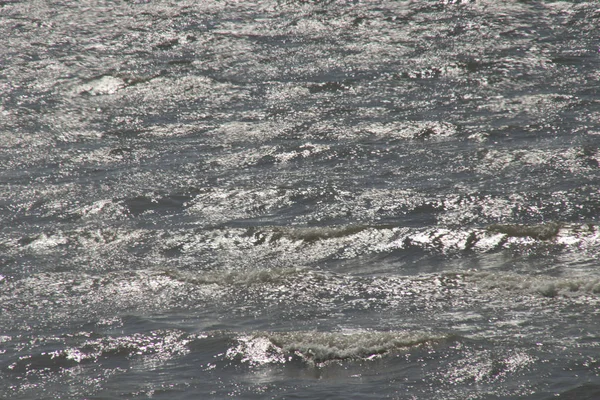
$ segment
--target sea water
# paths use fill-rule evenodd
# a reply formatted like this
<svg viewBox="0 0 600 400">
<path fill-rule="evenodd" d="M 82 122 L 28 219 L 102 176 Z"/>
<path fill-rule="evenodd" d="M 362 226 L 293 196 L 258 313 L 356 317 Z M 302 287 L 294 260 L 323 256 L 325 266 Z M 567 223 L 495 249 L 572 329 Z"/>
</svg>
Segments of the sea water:
<svg viewBox="0 0 600 400">
<path fill-rule="evenodd" d="M 600 399 L 600 103 L 599 4 L 594 1 L 242 1 L 7 1 L 0 1 L 0 397 L 8 399 L 298 399 Z"/>
</svg>

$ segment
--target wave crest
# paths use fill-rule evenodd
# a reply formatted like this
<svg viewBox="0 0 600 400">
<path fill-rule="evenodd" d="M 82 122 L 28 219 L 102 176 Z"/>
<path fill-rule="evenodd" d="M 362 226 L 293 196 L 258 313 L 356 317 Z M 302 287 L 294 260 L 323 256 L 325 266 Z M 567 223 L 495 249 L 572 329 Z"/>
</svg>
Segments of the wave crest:
<svg viewBox="0 0 600 400">
<path fill-rule="evenodd" d="M 234 359 L 253 365 L 258 365 L 274 363 L 284 363 L 299 359 L 314 366 L 322 366 L 330 362 L 348 360 L 372 360 L 403 348 L 407 348 L 441 340 L 444 336 L 420 332 L 400 332 L 392 331 L 384 332 L 359 330 L 346 332 L 297 332 L 257 333 L 237 338 L 237 344 L 229 349 L 226 354 L 227 358 Z"/>
</svg>

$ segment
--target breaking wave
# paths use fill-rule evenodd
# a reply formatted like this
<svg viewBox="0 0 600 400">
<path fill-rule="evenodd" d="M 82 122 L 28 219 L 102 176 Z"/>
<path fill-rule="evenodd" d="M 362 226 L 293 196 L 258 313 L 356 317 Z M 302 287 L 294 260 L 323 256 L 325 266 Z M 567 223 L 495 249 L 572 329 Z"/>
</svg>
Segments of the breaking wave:
<svg viewBox="0 0 600 400">
<path fill-rule="evenodd" d="M 249 335 L 242 335 L 236 338 L 237 344 L 227 350 L 226 357 L 235 360 L 253 365 L 258 365 L 274 363 L 281 364 L 299 359 L 311 365 L 322 366 L 330 362 L 349 360 L 372 360 L 402 349 L 436 342 L 447 338 L 442 335 L 437 335 L 420 332 L 383 332 L 360 330 L 341 332 L 302 332 L 256 333 Z"/>
</svg>

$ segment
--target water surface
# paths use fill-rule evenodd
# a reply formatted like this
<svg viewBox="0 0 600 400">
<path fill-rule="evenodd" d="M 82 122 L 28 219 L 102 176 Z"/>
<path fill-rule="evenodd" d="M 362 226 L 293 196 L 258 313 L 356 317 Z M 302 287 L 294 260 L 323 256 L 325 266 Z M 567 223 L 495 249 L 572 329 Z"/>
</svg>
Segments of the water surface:
<svg viewBox="0 0 600 400">
<path fill-rule="evenodd" d="M 0 397 L 13 399 L 222 398 L 261 399 L 594 399 L 600 397 L 599 320 L 600 189 L 600 58 L 597 28 L 600 12 L 597 2 L 509 1 L 168 1 L 52 2 L 0 1 L 0 166 Z"/>
</svg>

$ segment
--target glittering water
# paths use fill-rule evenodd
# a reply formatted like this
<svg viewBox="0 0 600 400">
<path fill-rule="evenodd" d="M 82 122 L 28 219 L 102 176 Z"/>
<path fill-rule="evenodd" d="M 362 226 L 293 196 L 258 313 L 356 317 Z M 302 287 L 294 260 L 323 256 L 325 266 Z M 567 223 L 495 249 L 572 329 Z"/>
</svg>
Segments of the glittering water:
<svg viewBox="0 0 600 400">
<path fill-rule="evenodd" d="M 600 397 L 600 272 L 600 99 L 599 6 L 597 2 L 529 1 L 202 1 L 49 2 L 0 0 L 0 226 L 0 397 L 15 399 L 220 398 L 401 399 L 595 399 Z"/>
</svg>

